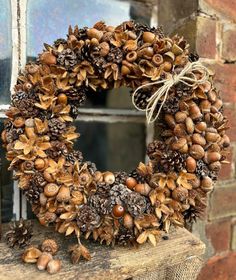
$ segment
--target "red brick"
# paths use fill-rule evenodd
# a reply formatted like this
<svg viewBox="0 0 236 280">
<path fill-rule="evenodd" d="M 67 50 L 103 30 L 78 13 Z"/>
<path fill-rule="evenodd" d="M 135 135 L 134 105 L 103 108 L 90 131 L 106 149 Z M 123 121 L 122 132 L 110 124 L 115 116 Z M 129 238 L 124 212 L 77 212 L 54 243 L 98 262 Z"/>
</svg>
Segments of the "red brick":
<svg viewBox="0 0 236 280">
<path fill-rule="evenodd" d="M 231 220 L 229 219 L 227 220 L 223 220 L 217 221 L 213 223 L 206 225 L 206 233 L 208 240 L 209 238 L 211 242 L 216 253 L 219 253 L 228 250 L 230 246 L 231 232 Z"/>
<path fill-rule="evenodd" d="M 223 180 L 232 179 L 234 176 L 234 169 L 233 152 L 233 147 L 231 147 L 230 150 L 229 155 L 227 157 L 227 161 L 229 161 L 229 163 L 227 164 L 222 164 L 222 167 L 219 174 L 219 180 Z"/>
<path fill-rule="evenodd" d="M 236 198 L 236 181 L 232 183 L 222 187 L 219 186 L 221 185 L 216 185 L 215 189 L 212 193 L 210 197 L 209 215 L 209 219 L 212 220 L 214 219 L 227 217 L 236 215 L 236 202 L 235 204 Z"/>
<path fill-rule="evenodd" d="M 216 21 L 208 18 L 198 17 L 197 20 L 197 24 L 196 45 L 196 51 L 199 55 L 200 57 L 207 58 L 215 58 L 217 49 L 216 46 Z"/>
<path fill-rule="evenodd" d="M 224 16 L 231 19 L 233 21 L 235 21 L 236 19 L 236 0 L 205 0 L 205 2 L 209 4 L 212 8 Z"/>
<path fill-rule="evenodd" d="M 207 65 L 215 71 L 215 73 L 214 82 L 216 86 L 221 92 L 222 97 L 225 102 L 229 102 L 232 103 L 236 102 L 236 64 L 232 64 L 214 63 L 216 64 Z"/>
<path fill-rule="evenodd" d="M 235 110 L 234 106 L 225 106 L 224 110 L 224 114 L 227 118 L 228 120 L 228 124 L 229 128 L 226 133 L 229 137 L 231 141 L 236 141 L 236 109 Z M 223 94 L 222 97 L 223 99 Z"/>
<path fill-rule="evenodd" d="M 201 271 L 197 279 L 198 280 L 235 280 L 236 278 L 236 253 L 229 253 L 223 256 L 215 256 L 209 259 Z"/>
<path fill-rule="evenodd" d="M 222 43 L 222 58 L 228 61 L 235 61 L 236 59 L 236 47 L 235 49 L 236 43 L 236 25 L 234 24 L 227 24 L 223 26 Z"/>
</svg>

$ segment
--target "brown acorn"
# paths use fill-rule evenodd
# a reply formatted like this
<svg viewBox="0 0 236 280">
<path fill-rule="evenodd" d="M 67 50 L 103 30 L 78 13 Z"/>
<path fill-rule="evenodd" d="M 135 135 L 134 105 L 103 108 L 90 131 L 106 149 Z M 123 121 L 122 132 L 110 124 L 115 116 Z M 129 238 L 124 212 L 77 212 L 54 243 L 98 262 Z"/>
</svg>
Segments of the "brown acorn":
<svg viewBox="0 0 236 280">
<path fill-rule="evenodd" d="M 118 204 L 114 206 L 112 212 L 113 216 L 116 218 L 120 218 L 124 215 L 125 211 L 124 207 L 122 205 L 118 205 Z"/>
<path fill-rule="evenodd" d="M 57 63 L 57 59 L 56 58 L 52 53 L 48 52 L 43 52 L 40 56 L 39 58 L 41 63 L 49 65 L 52 65 Z"/>
<path fill-rule="evenodd" d="M 221 145 L 225 148 L 226 148 L 230 146 L 230 140 L 228 136 L 227 135 L 223 135 L 222 139 L 221 140 Z"/>
<path fill-rule="evenodd" d="M 57 98 L 57 102 L 60 104 L 62 104 L 66 105 L 68 101 L 68 98 L 66 94 L 62 93 L 60 93 Z"/>
<path fill-rule="evenodd" d="M 175 200 L 180 201 L 182 202 L 188 198 L 188 190 L 183 187 L 179 186 L 180 187 L 175 188 L 172 193 L 172 196 Z"/>
<path fill-rule="evenodd" d="M 217 133 L 211 132 L 206 132 L 205 139 L 206 137 L 207 142 L 212 143 L 216 142 L 220 140 L 220 135 L 216 132 Z"/>
<path fill-rule="evenodd" d="M 37 261 L 37 268 L 40 270 L 45 270 L 50 260 L 51 261 L 52 259 L 52 255 L 48 253 L 44 252 L 39 256 L 39 257 Z"/>
<path fill-rule="evenodd" d="M 173 129 L 175 127 L 176 123 L 174 117 L 170 114 L 165 114 L 164 118 L 170 128 Z"/>
<path fill-rule="evenodd" d="M 199 107 L 195 104 L 191 105 L 189 109 L 190 117 L 194 120 L 199 118 L 202 117 L 202 114 Z"/>
<path fill-rule="evenodd" d="M 195 131 L 199 133 L 201 133 L 205 131 L 207 127 L 207 124 L 204 122 L 200 122 L 196 124 L 195 127 Z"/>
<path fill-rule="evenodd" d="M 202 100 L 204 101 L 201 101 L 199 106 L 202 113 L 209 113 L 211 108 L 211 104 L 210 101 L 206 100 Z"/>
<path fill-rule="evenodd" d="M 32 88 L 33 87 L 31 83 L 27 82 L 26 81 L 23 85 L 23 89 L 26 91 L 30 91 Z"/>
<path fill-rule="evenodd" d="M 215 90 L 212 90 L 208 92 L 208 98 L 211 103 L 214 103 L 215 102 L 217 98 Z"/>
<path fill-rule="evenodd" d="M 126 180 L 126 185 L 129 189 L 133 189 L 137 184 L 137 183 L 136 179 L 132 177 L 128 177 Z"/>
<path fill-rule="evenodd" d="M 48 197 L 52 197 L 56 195 L 57 195 L 57 194 L 59 190 L 59 186 L 56 184 L 52 183 L 48 183 L 45 187 L 44 190 L 44 194 Z"/>
<path fill-rule="evenodd" d="M 206 140 L 202 135 L 198 133 L 194 133 L 192 137 L 192 141 L 194 144 L 198 144 L 202 146 L 205 146 L 206 144 Z"/>
<path fill-rule="evenodd" d="M 208 192 L 212 190 L 213 188 L 213 182 L 211 178 L 207 176 L 205 177 L 201 180 L 201 187 L 204 191 Z"/>
<path fill-rule="evenodd" d="M 184 112 L 178 111 L 175 115 L 175 119 L 177 123 L 184 123 L 187 117 L 187 114 Z"/>
<path fill-rule="evenodd" d="M 58 246 L 57 242 L 53 239 L 47 239 L 43 241 L 41 246 L 41 250 L 44 252 L 51 253 L 49 254 L 55 255 L 58 251 Z"/>
<path fill-rule="evenodd" d="M 173 143 L 172 144 L 172 149 L 175 150 L 179 150 L 184 147 L 187 143 L 187 142 L 186 138 L 179 138 Z"/>
<path fill-rule="evenodd" d="M 218 172 L 221 168 L 221 163 L 218 161 L 216 161 L 210 164 L 208 165 L 210 166 L 208 166 L 210 170 Z"/>
<path fill-rule="evenodd" d="M 143 183 L 145 184 L 137 184 L 134 188 L 135 191 L 145 196 L 148 196 L 149 192 L 150 194 L 151 188 L 147 183 Z"/>
<path fill-rule="evenodd" d="M 97 182 L 102 182 L 103 180 L 103 176 L 102 172 L 98 171 L 96 171 L 94 175 L 94 180 Z"/>
<path fill-rule="evenodd" d="M 60 271 L 61 267 L 61 261 L 58 259 L 54 259 L 50 261 L 49 262 L 47 266 L 47 272 L 50 274 L 54 274 Z"/>
<path fill-rule="evenodd" d="M 197 144 L 195 144 L 191 146 L 189 152 L 190 154 L 193 158 L 198 160 L 199 159 L 203 158 L 205 154 L 205 152 L 203 148 L 201 148 L 203 147 Z"/>
<path fill-rule="evenodd" d="M 155 39 L 155 34 L 151 32 L 143 32 L 143 41 L 146 43 L 153 43 Z"/>
<path fill-rule="evenodd" d="M 133 218 L 130 214 L 126 213 L 125 212 L 123 219 L 124 226 L 128 229 L 132 229 L 134 226 L 134 222 Z"/>
<path fill-rule="evenodd" d="M 186 165 L 187 171 L 191 173 L 195 172 L 196 168 L 196 160 L 192 157 L 189 156 L 186 160 Z"/>
<path fill-rule="evenodd" d="M 79 178 L 79 182 L 81 185 L 85 185 L 85 186 L 89 184 L 92 180 L 92 177 L 88 171 L 84 171 L 80 173 Z"/>
<path fill-rule="evenodd" d="M 186 135 L 186 128 L 185 124 L 181 123 L 180 124 L 176 124 L 176 125 L 173 131 L 175 136 L 180 137 L 185 137 Z"/>
<path fill-rule="evenodd" d="M 215 161 L 220 161 L 221 157 L 221 154 L 217 152 L 207 152 L 206 155 L 206 162 L 208 163 L 217 162 Z"/>
<path fill-rule="evenodd" d="M 122 65 L 121 68 L 121 72 L 123 75 L 127 75 L 130 74 L 131 70 L 130 72 L 130 67 L 129 69 L 126 65 Z"/>
<path fill-rule="evenodd" d="M 56 198 L 58 202 L 67 202 L 69 201 L 71 197 L 70 195 L 70 191 L 69 187 L 63 186 L 61 186 L 57 195 Z"/>
<path fill-rule="evenodd" d="M 95 38 L 99 41 L 100 41 L 103 36 L 103 32 L 94 28 L 91 28 L 87 30 L 87 34 L 90 39 Z"/>
<path fill-rule="evenodd" d="M 36 263 L 38 258 L 39 258 L 42 253 L 38 248 L 32 246 L 28 248 L 24 251 L 24 252 L 22 256 L 22 260 L 26 263 Z"/>
<path fill-rule="evenodd" d="M 45 163 L 44 159 L 40 158 L 37 158 L 34 163 L 35 168 L 38 170 L 43 170 L 46 166 L 46 161 Z"/>
<path fill-rule="evenodd" d="M 110 47 L 108 43 L 106 42 L 102 42 L 102 44 L 101 42 L 99 46 L 100 48 L 99 54 L 103 57 L 104 57 L 109 53 Z"/>
<path fill-rule="evenodd" d="M 103 174 L 103 178 L 105 182 L 105 183 L 109 184 L 113 184 L 115 181 L 115 175 L 111 172 L 108 171 Z"/>
<path fill-rule="evenodd" d="M 25 119 L 22 117 L 16 117 L 13 123 L 14 126 L 18 128 L 23 127 L 25 124 Z"/>
<path fill-rule="evenodd" d="M 185 121 L 186 129 L 189 134 L 192 134 L 193 133 L 195 128 L 193 120 L 189 117 L 187 117 Z"/>
<path fill-rule="evenodd" d="M 167 61 L 164 61 L 163 66 L 163 70 L 166 72 L 170 72 L 171 71 L 173 66 L 171 62 Z"/>
</svg>

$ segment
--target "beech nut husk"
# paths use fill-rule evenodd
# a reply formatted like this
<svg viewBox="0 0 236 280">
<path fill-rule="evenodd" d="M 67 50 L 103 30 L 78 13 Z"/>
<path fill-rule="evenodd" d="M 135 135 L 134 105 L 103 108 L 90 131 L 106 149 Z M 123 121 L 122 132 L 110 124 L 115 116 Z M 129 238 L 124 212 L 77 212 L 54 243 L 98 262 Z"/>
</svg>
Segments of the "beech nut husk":
<svg viewBox="0 0 236 280">
<path fill-rule="evenodd" d="M 51 253 L 49 254 L 55 255 L 58 251 L 58 246 L 57 242 L 53 239 L 47 239 L 43 241 L 41 246 L 41 250 L 44 252 Z"/>
<path fill-rule="evenodd" d="M 26 263 L 36 263 L 38 258 L 39 258 L 42 253 L 40 250 L 35 247 L 31 246 L 32 247 L 27 248 L 24 252 L 22 256 L 22 260 Z"/>
</svg>

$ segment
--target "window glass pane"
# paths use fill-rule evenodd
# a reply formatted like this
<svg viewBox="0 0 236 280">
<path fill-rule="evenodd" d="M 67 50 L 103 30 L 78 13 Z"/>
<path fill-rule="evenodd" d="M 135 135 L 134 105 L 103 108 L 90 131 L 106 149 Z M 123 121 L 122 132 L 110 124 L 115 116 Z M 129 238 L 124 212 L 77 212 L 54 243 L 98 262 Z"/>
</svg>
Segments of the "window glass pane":
<svg viewBox="0 0 236 280">
<path fill-rule="evenodd" d="M 0 0 L 0 104 L 5 104 L 9 103 L 10 97 L 10 88 L 11 68 L 11 18 L 10 1 L 6 0 Z"/>
<path fill-rule="evenodd" d="M 91 27 L 98 21 L 103 20 L 109 25 L 117 25 L 126 20 L 133 19 L 149 25 L 151 24 L 152 14 L 155 9 L 156 0 L 141 0 L 137 1 L 119 0 L 111 0 L 107 1 L 101 0 L 49 0 L 51 1 L 45 0 L 38 1 L 32 0 L 28 0 L 27 15 L 27 53 L 28 59 L 33 59 L 43 50 L 43 43 L 52 44 L 56 38 L 66 38 L 67 30 L 69 25 L 82 27 L 86 26 Z M 111 94 L 107 94 L 105 91 L 98 94 L 91 93 L 89 96 L 90 101 L 86 105 L 88 108 L 95 104 L 97 107 L 114 108 L 133 108 L 130 96 L 129 89 L 110 90 Z"/>
<path fill-rule="evenodd" d="M 13 190 L 13 186 L 12 173 L 8 171 L 9 163 L 5 158 L 6 154 L 6 152 L 4 148 L 1 148 L 0 151 L 1 162 L 0 175 L 0 189 L 1 191 L 0 195 L 1 201 L 1 209 L 2 221 L 5 222 L 10 221 L 12 217 L 13 202 L 12 200 Z M 0 131 L 4 130 L 3 129 L 3 120 L 0 120 Z M 0 143 L 1 147 L 2 147 L 2 143 L 0 139 Z"/>
</svg>

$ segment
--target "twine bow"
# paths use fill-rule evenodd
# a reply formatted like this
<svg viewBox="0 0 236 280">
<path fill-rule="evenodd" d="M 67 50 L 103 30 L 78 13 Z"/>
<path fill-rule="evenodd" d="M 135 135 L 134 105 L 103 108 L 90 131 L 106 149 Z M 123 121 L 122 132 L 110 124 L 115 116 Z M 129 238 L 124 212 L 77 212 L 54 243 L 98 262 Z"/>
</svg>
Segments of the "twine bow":
<svg viewBox="0 0 236 280">
<path fill-rule="evenodd" d="M 132 96 L 132 102 L 134 106 L 137 110 L 146 112 L 146 118 L 148 124 L 153 122 L 157 119 L 166 100 L 168 96 L 169 91 L 172 86 L 180 82 L 188 86 L 193 87 L 205 83 L 209 78 L 209 70 L 198 61 L 190 63 L 192 62 L 187 63 L 183 70 L 179 74 L 175 74 L 169 78 L 145 84 L 138 87 L 134 92 Z M 135 98 L 139 90 L 143 88 L 155 85 L 159 85 L 164 84 L 157 89 L 147 101 L 147 105 L 145 109 L 140 108 L 135 102 Z M 203 75 L 200 79 L 196 76 L 196 72 L 199 72 Z M 157 105 L 160 100 L 162 101 L 158 110 L 156 110 Z"/>
</svg>

